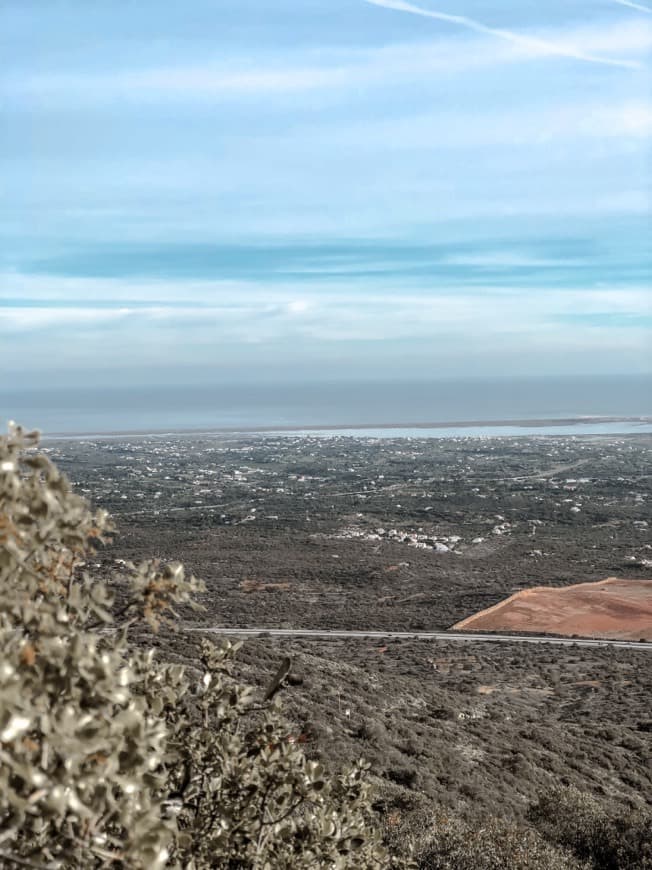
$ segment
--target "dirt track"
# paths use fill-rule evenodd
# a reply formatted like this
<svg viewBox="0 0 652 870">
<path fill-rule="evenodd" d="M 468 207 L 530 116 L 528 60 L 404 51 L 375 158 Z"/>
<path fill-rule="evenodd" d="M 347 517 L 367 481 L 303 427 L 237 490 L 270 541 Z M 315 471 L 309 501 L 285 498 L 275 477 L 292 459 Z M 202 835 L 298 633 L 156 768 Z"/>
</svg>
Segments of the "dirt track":
<svg viewBox="0 0 652 870">
<path fill-rule="evenodd" d="M 337 639 L 380 640 L 389 639 L 471 643 L 546 644 L 557 646 L 594 648 L 607 647 L 642 650 L 652 652 L 652 647 L 638 641 L 604 639 L 572 638 L 528 635 L 482 634 L 467 632 L 400 632 L 368 630 L 349 631 L 297 629 L 273 629 L 255 628 L 239 629 L 235 628 L 209 627 L 200 628 L 186 627 L 184 631 L 192 631 L 223 636 L 250 637 L 269 637 L 293 639 L 318 639 L 322 640 Z"/>
</svg>

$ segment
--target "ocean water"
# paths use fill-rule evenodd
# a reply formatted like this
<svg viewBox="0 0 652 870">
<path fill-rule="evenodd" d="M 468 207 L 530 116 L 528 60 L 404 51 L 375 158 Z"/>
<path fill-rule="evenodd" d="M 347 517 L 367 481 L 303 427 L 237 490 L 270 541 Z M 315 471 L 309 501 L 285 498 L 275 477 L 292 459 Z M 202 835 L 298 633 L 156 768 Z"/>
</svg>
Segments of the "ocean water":
<svg viewBox="0 0 652 870">
<path fill-rule="evenodd" d="M 515 421 L 564 421 L 587 417 L 652 417 L 652 376 L 454 380 L 415 383 L 294 383 L 218 384 L 209 386 L 182 386 L 131 387 L 127 385 L 98 389 L 19 390 L 0 386 L 0 426 L 11 420 L 42 430 L 46 435 L 119 432 L 176 432 L 185 430 L 336 427 L 342 430 L 356 431 L 358 427 L 374 427 L 378 432 L 391 425 L 396 438 L 413 428 L 431 424 L 427 428 L 437 430 L 437 423 L 483 424 L 490 421 L 504 424 L 500 433 L 496 427 L 474 426 L 474 433 L 466 425 L 451 428 L 445 434 L 525 434 L 542 426 L 514 426 Z M 649 420 L 642 423 L 591 423 L 588 419 L 568 431 L 601 433 L 649 430 Z M 427 430 L 415 428 L 412 434 L 424 437 Z M 560 427 L 544 427 L 545 435 Z"/>
</svg>

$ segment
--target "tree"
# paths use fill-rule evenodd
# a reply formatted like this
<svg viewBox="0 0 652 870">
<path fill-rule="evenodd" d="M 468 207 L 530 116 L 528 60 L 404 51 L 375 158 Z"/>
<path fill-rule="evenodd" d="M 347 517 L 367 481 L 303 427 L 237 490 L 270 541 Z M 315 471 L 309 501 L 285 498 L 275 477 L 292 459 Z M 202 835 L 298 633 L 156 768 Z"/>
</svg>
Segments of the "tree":
<svg viewBox="0 0 652 870">
<path fill-rule="evenodd" d="M 89 571 L 89 558 L 114 529 L 106 512 L 92 510 L 45 455 L 37 453 L 38 435 L 12 425 L 0 444 L 0 862 L 6 865 L 58 868 L 122 867 L 143 868 L 378 868 L 400 865 L 387 855 L 373 826 L 364 764 L 330 777 L 291 740 L 277 700 L 267 701 L 233 678 L 232 665 L 238 645 L 203 643 L 199 673 L 156 661 L 153 649 L 139 650 L 129 640 L 129 627 L 140 621 L 154 629 L 176 617 L 176 605 L 192 605 L 204 586 L 178 563 L 125 564 L 119 577 L 105 579 Z M 111 589 L 115 582 L 128 591 L 117 603 Z"/>
</svg>

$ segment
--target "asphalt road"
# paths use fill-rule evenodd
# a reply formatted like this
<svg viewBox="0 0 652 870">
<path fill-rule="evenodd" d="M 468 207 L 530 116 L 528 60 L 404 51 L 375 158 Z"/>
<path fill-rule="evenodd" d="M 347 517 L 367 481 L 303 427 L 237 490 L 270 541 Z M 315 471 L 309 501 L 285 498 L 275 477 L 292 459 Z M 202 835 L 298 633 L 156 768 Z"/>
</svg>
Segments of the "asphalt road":
<svg viewBox="0 0 652 870">
<path fill-rule="evenodd" d="M 324 630 L 294 629 L 238 628 L 208 627 L 186 627 L 184 631 L 195 631 L 226 636 L 247 637 L 276 637 L 326 639 L 344 639 L 349 638 L 374 640 L 393 639 L 412 639 L 442 641 L 547 644 L 562 646 L 595 647 L 610 647 L 652 651 L 652 643 L 622 640 L 577 638 L 565 638 L 545 636 L 529 636 L 451 632 L 415 632 Z"/>
</svg>

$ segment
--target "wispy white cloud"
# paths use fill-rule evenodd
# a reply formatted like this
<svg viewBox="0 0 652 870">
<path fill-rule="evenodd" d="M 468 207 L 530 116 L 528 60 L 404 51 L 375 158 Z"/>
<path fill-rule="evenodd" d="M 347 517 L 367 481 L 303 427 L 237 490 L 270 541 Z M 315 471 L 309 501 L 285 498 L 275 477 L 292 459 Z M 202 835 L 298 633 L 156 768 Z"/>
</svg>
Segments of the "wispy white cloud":
<svg viewBox="0 0 652 870">
<path fill-rule="evenodd" d="M 165 95 L 169 97 L 193 95 L 197 97 L 224 97 L 286 93 L 290 94 L 348 85 L 350 81 L 350 69 L 325 66 L 270 67 L 230 72 L 208 62 L 191 66 L 180 66 L 105 72 L 81 76 L 74 73 L 14 78 L 5 78 L 3 89 L 9 93 L 38 94 L 69 94 L 96 99 L 116 95 L 131 100 L 145 96 Z"/>
<path fill-rule="evenodd" d="M 621 190 L 616 193 L 598 196 L 595 201 L 595 210 L 600 213 L 623 213 L 644 215 L 649 216 L 652 206 L 652 192 L 644 183 L 640 189 Z"/>
<path fill-rule="evenodd" d="M 648 289 L 622 286 L 573 290 L 554 284 L 536 291 L 520 287 L 508 291 L 487 287 L 471 292 L 446 289 L 434 293 L 428 286 L 406 288 L 405 282 L 358 296 L 348 284 L 337 284 L 317 293 L 296 288 L 255 287 L 245 281 L 216 289 L 216 282 L 195 282 L 190 299 L 184 281 L 163 280 L 149 283 L 150 303 L 142 304 L 126 301 L 135 288 L 128 279 L 95 279 L 85 290 L 100 291 L 107 304 L 116 299 L 114 308 L 89 307 L 82 298 L 65 308 L 56 298 L 33 307 L 7 299 L 0 309 L 0 370 L 13 371 L 20 360 L 20 377 L 36 371 L 40 381 L 53 364 L 77 383 L 87 367 L 101 366 L 105 378 L 118 371 L 163 370 L 202 366 L 205 371 L 241 371 L 255 377 L 273 372 L 322 371 L 336 360 L 344 367 L 357 366 L 363 358 L 375 374 L 392 371 L 387 361 L 398 348 L 410 347 L 411 363 L 401 349 L 401 370 L 405 376 L 421 373 L 424 365 L 437 365 L 469 372 L 469 354 L 482 363 L 482 371 L 499 371 L 508 358 L 530 365 L 533 372 L 553 369 L 560 354 L 566 371 L 572 356 L 579 370 L 588 360 L 623 371 L 649 368 L 649 349 L 652 338 L 652 298 Z M 56 289 L 57 277 L 32 277 L 45 288 Z"/>
<path fill-rule="evenodd" d="M 644 12 L 648 14 L 652 14 L 652 9 L 648 8 L 648 7 L 630 0 L 613 0 L 613 2 L 619 5 L 626 7 L 631 8 L 635 10 Z"/>
<path fill-rule="evenodd" d="M 130 316 L 131 311 L 126 308 L 103 309 L 99 310 L 80 307 L 53 308 L 48 306 L 30 307 L 13 306 L 0 308 L 0 335 L 12 332 L 26 332 L 45 329 L 51 330 L 105 326 L 111 324 L 117 324 Z"/>
<path fill-rule="evenodd" d="M 355 297 L 347 283 L 336 283 L 322 290 L 298 292 L 297 287 L 270 287 L 244 282 L 221 287 L 214 282 L 195 282 L 191 294 L 183 281 L 162 280 L 150 283 L 150 301 L 137 305 L 133 292 L 143 294 L 128 281 L 117 279 L 97 279 L 85 288 L 101 292 L 101 298 L 117 301 L 85 305 L 81 298 L 64 306 L 55 298 L 31 306 L 17 301 L 0 307 L 0 337 L 29 332 L 48 333 L 60 342 L 69 330 L 87 335 L 100 333 L 127 336 L 135 332 L 147 344 L 157 343 L 164 335 L 180 332 L 191 349 L 195 340 L 236 341 L 300 340 L 334 342 L 433 338 L 441 333 L 453 334 L 470 341 L 481 335 L 527 335 L 562 317 L 576 317 L 575 329 L 580 327 L 582 318 L 591 314 L 624 315 L 641 321 L 652 316 L 652 293 L 641 287 L 617 287 L 570 289 L 553 286 L 537 289 L 514 288 L 507 290 L 492 287 L 456 290 L 444 288 L 435 293 L 427 286 L 389 286 Z M 31 278 L 32 291 L 35 296 L 39 281 L 54 289 L 58 279 Z M 157 302 L 152 298 L 158 285 Z M 505 251 L 503 256 L 509 260 L 512 255 Z"/>
<path fill-rule="evenodd" d="M 289 92 L 308 91 L 347 83 L 347 70 L 331 66 L 301 66 L 286 68 L 253 69 L 246 71 L 232 72 L 200 65 L 194 67 L 147 70 L 109 76 L 107 82 L 125 90 L 133 89 L 143 92 L 160 92 L 184 94 L 190 93 L 201 94 L 235 94 Z M 92 82 L 93 87 L 103 84 L 101 80 Z"/>
<path fill-rule="evenodd" d="M 323 50 L 317 60 L 314 53 L 299 50 L 287 54 L 282 64 L 271 58 L 259 58 L 253 67 L 250 60 L 234 56 L 227 67 L 210 58 L 189 64 L 180 62 L 164 66 L 73 72 L 50 71 L 46 74 L 4 74 L 2 84 L 3 97 L 20 99 L 32 97 L 87 102 L 93 106 L 114 98 L 126 101 L 192 99 L 213 101 L 287 95 L 292 97 L 315 92 L 345 91 L 358 86 L 383 87 L 390 81 L 422 80 L 425 75 L 456 74 L 558 56 L 633 69 L 642 68 L 642 61 L 652 48 L 652 28 L 635 21 L 602 22 L 579 27 L 551 28 L 535 37 L 487 27 L 464 17 L 432 12 L 397 0 L 364 0 L 372 5 L 395 9 L 455 23 L 472 22 L 463 27 L 473 32 L 500 38 L 501 42 L 448 33 L 414 43 L 395 43 L 342 50 Z M 626 57 L 616 60 L 603 56 L 603 52 L 620 52 Z"/>
<path fill-rule="evenodd" d="M 475 149 L 481 146 L 506 146 L 512 149 L 518 146 L 547 146 L 554 142 L 567 143 L 576 140 L 603 140 L 612 143 L 615 139 L 645 148 L 645 141 L 652 137 L 652 103 L 638 100 L 626 100 L 618 103 L 575 102 L 558 104 L 546 109 L 536 109 L 529 107 L 495 108 L 489 112 L 441 111 L 376 121 L 352 121 L 337 127 L 312 128 L 312 135 L 323 143 L 368 150 L 370 141 L 391 142 L 393 151 L 405 149 L 415 151 L 434 148 Z"/>
<path fill-rule="evenodd" d="M 625 68 L 637 68 L 641 65 L 635 61 L 609 58 L 586 53 L 574 48 L 563 41 L 555 42 L 521 34 L 513 31 L 489 26 L 466 16 L 454 15 L 424 8 L 401 0 L 364 0 L 369 4 L 393 10 L 421 16 L 461 26 L 472 31 L 489 35 L 519 45 L 534 57 L 549 56 L 560 56 L 580 61 Z"/>
</svg>

